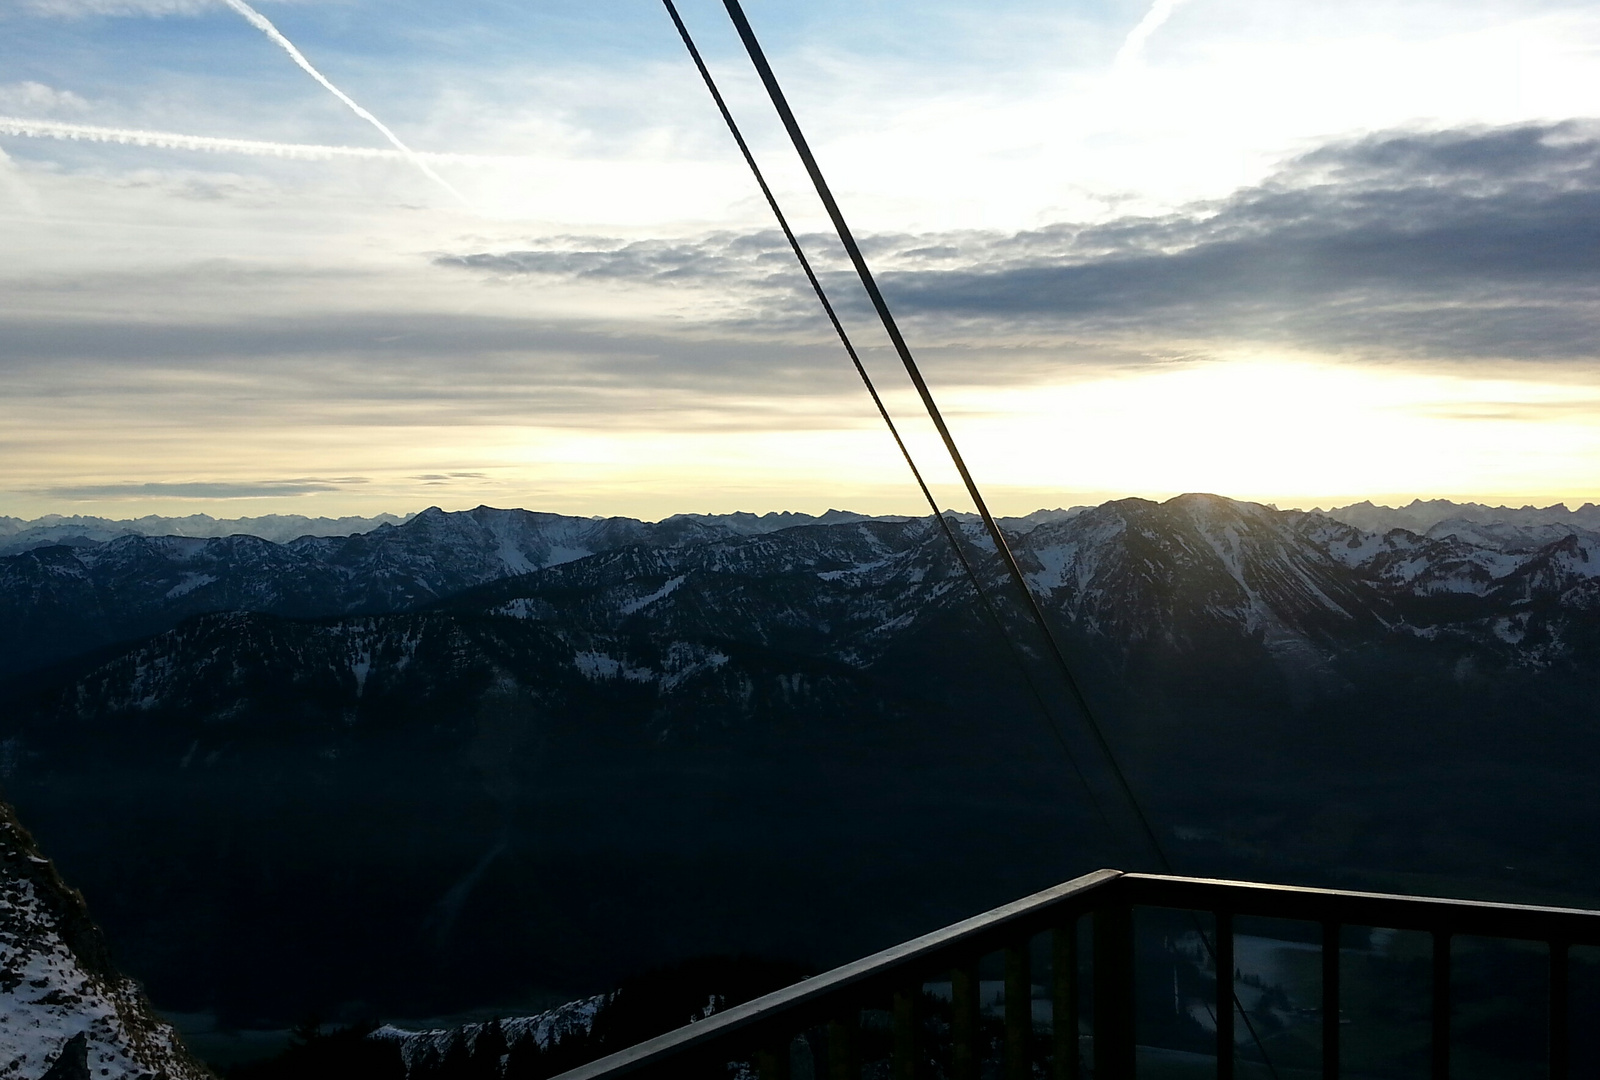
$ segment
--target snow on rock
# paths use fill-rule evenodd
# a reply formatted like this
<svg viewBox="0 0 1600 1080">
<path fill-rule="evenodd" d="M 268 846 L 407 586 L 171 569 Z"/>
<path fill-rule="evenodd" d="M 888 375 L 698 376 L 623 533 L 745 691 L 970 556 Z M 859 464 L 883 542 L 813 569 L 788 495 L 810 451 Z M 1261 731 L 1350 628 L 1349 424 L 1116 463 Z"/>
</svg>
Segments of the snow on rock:
<svg viewBox="0 0 1600 1080">
<path fill-rule="evenodd" d="M 540 598 L 518 597 L 494 609 L 492 613 L 512 618 L 535 621 L 550 618 L 555 612 L 554 606 Z"/>
<path fill-rule="evenodd" d="M 653 681 L 657 675 L 652 669 L 634 667 L 603 652 L 595 651 L 579 651 L 574 654 L 573 662 L 575 667 L 586 677 L 594 680 L 620 678 L 630 681 L 641 682 Z"/>
<path fill-rule="evenodd" d="M 680 586 L 686 579 L 686 575 L 679 575 L 668 580 L 659 588 L 647 595 L 622 604 L 620 609 L 623 614 L 632 614 L 668 596 Z"/>
<path fill-rule="evenodd" d="M 205 1080 L 211 1075 L 189 1055 L 171 1026 L 156 1017 L 137 984 L 112 968 L 102 934 L 90 919 L 82 897 L 63 882 L 6 805 L 0 803 L 0 1080 L 39 1080 L 59 1064 L 56 1076 L 88 1076 L 110 1080 Z"/>
<path fill-rule="evenodd" d="M 496 1021 L 508 1048 L 514 1047 L 531 1038 L 542 1050 L 571 1035 L 590 1032 L 595 1016 L 611 995 L 597 995 L 568 1003 L 532 1016 L 507 1018 Z M 380 1026 L 369 1035 L 371 1039 L 398 1043 L 407 1076 L 424 1071 L 430 1063 L 442 1060 L 458 1040 L 465 1040 L 467 1050 L 471 1051 L 490 1023 L 485 1021 L 454 1028 L 412 1031 L 391 1025 Z"/>
<path fill-rule="evenodd" d="M 1573 535 L 1577 535 L 1592 539 L 1600 539 L 1594 534 L 1562 522 L 1541 522 L 1522 524 L 1510 521 L 1477 521 L 1462 519 L 1451 519 L 1437 523 L 1426 531 L 1429 538 L 1454 538 L 1476 546 L 1506 552 L 1530 552 Z"/>
<path fill-rule="evenodd" d="M 166 599 L 175 599 L 206 585 L 214 583 L 218 580 L 215 576 L 203 573 L 189 572 L 183 574 L 179 583 L 175 585 L 164 594 Z"/>
</svg>

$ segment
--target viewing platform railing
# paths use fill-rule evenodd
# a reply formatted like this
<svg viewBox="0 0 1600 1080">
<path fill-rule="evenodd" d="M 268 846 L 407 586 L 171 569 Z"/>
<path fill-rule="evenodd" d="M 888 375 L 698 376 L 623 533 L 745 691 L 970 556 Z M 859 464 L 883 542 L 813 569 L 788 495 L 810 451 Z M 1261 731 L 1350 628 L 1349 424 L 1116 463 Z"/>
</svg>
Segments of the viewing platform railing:
<svg viewBox="0 0 1600 1080">
<path fill-rule="evenodd" d="M 1423 1004 L 1432 1025 L 1422 1074 L 1438 1080 L 1451 1076 L 1452 939 L 1467 936 L 1542 943 L 1548 947 L 1547 1075 L 1552 1080 L 1568 1080 L 1571 1057 L 1570 951 L 1576 946 L 1600 946 L 1600 912 L 1131 873 L 1102 869 L 740 1005 L 562 1074 L 559 1080 L 710 1076 L 731 1077 L 730 1063 L 742 1063 L 763 1080 L 856 1080 L 865 1074 L 903 1080 L 978 1080 L 985 1075 L 1024 1080 L 1043 1074 L 1059 1080 L 1128 1080 L 1138 1067 L 1134 921 L 1136 908 L 1189 912 L 1216 984 L 1205 1010 L 1215 1031 L 1215 1077 L 1232 1080 L 1245 1064 L 1255 1075 L 1317 1076 L 1303 1067 L 1286 1070 L 1242 1057 L 1258 1039 L 1254 1028 L 1242 1033 L 1235 1020 L 1250 1020 L 1236 1008 L 1235 919 L 1258 917 L 1320 926 L 1320 1076 L 1341 1076 L 1341 932 L 1346 926 L 1420 932 L 1431 936 L 1431 1000 Z M 1001 1001 L 984 1002 L 979 966 L 997 952 L 1004 959 Z M 1048 1021 L 1035 1021 L 1034 960 L 1046 949 Z M 1093 930 L 1079 935 L 1085 915 Z"/>
</svg>

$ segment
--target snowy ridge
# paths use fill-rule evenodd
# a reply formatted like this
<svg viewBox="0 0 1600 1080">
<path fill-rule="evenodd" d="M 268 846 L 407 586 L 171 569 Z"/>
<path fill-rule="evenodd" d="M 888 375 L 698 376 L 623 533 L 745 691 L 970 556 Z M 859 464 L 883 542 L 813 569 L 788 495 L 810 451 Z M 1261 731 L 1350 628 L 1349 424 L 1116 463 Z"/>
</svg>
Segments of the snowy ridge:
<svg viewBox="0 0 1600 1080">
<path fill-rule="evenodd" d="M 206 1080 L 210 1075 L 189 1056 L 174 1030 L 154 1014 L 137 985 L 111 968 L 103 942 L 79 895 L 64 884 L 4 804 L 0 804 L 0 1079 L 38 1080 L 55 1067 L 61 1077 L 94 1076 L 117 1080 Z"/>
<path fill-rule="evenodd" d="M 571 1035 L 590 1032 L 596 1015 L 610 997 L 604 994 L 571 1002 L 532 1016 L 506 1018 L 454 1028 L 413 1031 L 387 1025 L 377 1028 L 368 1038 L 398 1043 L 407 1076 L 425 1071 L 431 1066 L 445 1059 L 457 1043 L 463 1043 L 468 1051 L 476 1052 L 478 1040 L 494 1025 L 510 1050 L 529 1038 L 542 1049 Z"/>
<path fill-rule="evenodd" d="M 308 631 L 301 645 L 330 654 L 326 670 L 363 696 L 399 669 L 424 637 L 450 657 L 468 648 L 459 625 L 424 619 L 423 612 L 447 609 L 538 624 L 565 643 L 561 665 L 581 678 L 679 686 L 685 671 L 706 672 L 713 638 L 802 651 L 863 669 L 940 613 L 971 604 L 970 588 L 931 519 L 873 520 L 840 514 L 835 524 L 797 524 L 760 532 L 757 518 L 736 536 L 688 515 L 654 525 L 481 508 L 456 515 L 429 509 L 405 524 L 346 538 L 304 538 L 282 545 L 246 535 L 218 539 L 125 537 L 91 548 L 53 547 L 0 560 L 0 662 L 19 672 L 103 645 L 169 632 L 197 614 L 238 613 L 344 620 Z M 1011 542 L 1036 593 L 1061 619 L 1118 650 L 1152 645 L 1188 651 L 1221 640 L 1257 641 L 1298 671 L 1344 647 L 1333 642 L 1409 625 L 1436 635 L 1437 602 L 1477 601 L 1485 608 L 1449 629 L 1505 650 L 1512 639 L 1483 620 L 1508 616 L 1510 605 L 1550 596 L 1560 620 L 1588 610 L 1599 584 L 1600 535 L 1561 525 L 1443 525 L 1434 537 L 1398 528 L 1373 533 L 1331 517 L 1192 493 L 1160 503 L 1128 498 L 1090 509 L 1037 515 Z M 171 703 L 192 671 L 174 683 L 153 655 L 137 661 L 138 649 L 114 663 L 137 666 L 115 680 L 120 703 Z M 957 529 L 990 589 L 1009 590 L 980 525 L 958 520 Z M 660 648 L 646 656 L 629 654 L 630 626 L 650 634 Z M 663 666 L 674 644 L 699 650 L 686 666 Z M 372 617 L 413 612 L 421 622 L 392 622 L 379 634 Z M 248 620 L 235 626 L 246 637 L 267 632 Z M 1552 631 L 1533 635 L 1548 658 Z M 390 639 L 405 624 L 409 646 Z"/>
<path fill-rule="evenodd" d="M 1327 516 L 1365 531 L 1383 533 L 1399 528 L 1421 535 L 1428 534 L 1441 523 L 1454 522 L 1456 527 L 1466 524 L 1501 524 L 1519 527 L 1533 527 L 1551 524 L 1591 531 L 1600 530 L 1600 506 L 1587 503 L 1572 511 L 1563 503 L 1541 508 L 1529 505 L 1518 508 L 1503 506 L 1493 507 L 1478 503 L 1457 503 L 1446 499 L 1418 500 L 1402 507 L 1378 506 L 1366 501 L 1325 511 Z"/>
<path fill-rule="evenodd" d="M 298 515 L 273 515 L 219 520 L 200 514 L 181 517 L 148 516 L 136 519 L 115 520 L 90 516 L 47 515 L 30 521 L 0 516 L 0 555 L 17 553 L 52 544 L 87 546 L 128 535 L 151 536 L 223 537 L 241 534 L 250 535 L 281 543 L 303 536 L 344 536 L 367 532 L 384 524 L 395 525 L 408 520 L 411 515 L 380 514 L 374 517 L 311 518 Z"/>
</svg>

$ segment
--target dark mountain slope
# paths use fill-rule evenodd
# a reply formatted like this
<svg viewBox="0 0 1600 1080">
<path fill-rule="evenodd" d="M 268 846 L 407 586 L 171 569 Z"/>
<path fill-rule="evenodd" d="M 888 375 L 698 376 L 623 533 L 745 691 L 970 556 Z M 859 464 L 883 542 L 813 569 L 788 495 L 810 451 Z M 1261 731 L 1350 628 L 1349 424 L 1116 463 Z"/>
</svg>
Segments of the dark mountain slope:
<svg viewBox="0 0 1600 1080">
<path fill-rule="evenodd" d="M 1072 775 L 931 522 L 851 522 L 659 544 L 638 540 L 512 575 L 439 596 L 448 585 L 491 573 L 492 522 L 450 519 L 372 534 L 341 563 L 347 603 L 401 595 L 405 573 L 434 583 L 404 595 L 417 610 L 290 618 L 260 612 L 204 614 L 112 654 L 10 682 L 0 726 L 5 787 L 89 895 L 163 1005 L 218 1009 L 234 1023 L 294 1020 L 310 1006 L 421 1015 L 548 991 L 572 995 L 602 989 L 630 971 L 700 953 L 744 950 L 826 966 L 1103 863 L 1132 863 L 1114 801 L 1109 835 Z M 1182 870 L 1403 887 L 1419 866 L 1484 896 L 1516 884 L 1571 895 L 1597 886 L 1596 806 L 1586 762 L 1598 751 L 1595 553 L 1580 536 L 1515 553 L 1396 531 L 1379 537 L 1326 518 L 1190 495 L 1161 504 L 1129 499 L 1033 526 L 1015 545 Z M 1048 698 L 1061 694 L 1013 603 L 1005 611 Z M 1070 712 L 1055 715 L 1101 794 L 1110 790 Z M 976 529 L 962 526 L 984 576 L 1005 587 Z M 128 585 L 94 583 L 110 603 L 152 579 L 134 574 Z M 459 543 L 471 556 L 444 568 L 439 555 Z"/>
</svg>

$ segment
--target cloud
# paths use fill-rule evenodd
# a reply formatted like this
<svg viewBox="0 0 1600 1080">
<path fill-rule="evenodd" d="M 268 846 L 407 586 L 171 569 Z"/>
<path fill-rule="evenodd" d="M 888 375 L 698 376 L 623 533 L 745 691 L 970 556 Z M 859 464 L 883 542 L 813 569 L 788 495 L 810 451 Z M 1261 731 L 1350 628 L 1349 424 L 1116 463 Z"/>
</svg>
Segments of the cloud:
<svg viewBox="0 0 1600 1080">
<path fill-rule="evenodd" d="M 333 479 L 302 478 L 253 482 L 182 482 L 120 483 L 40 488 L 35 494 L 72 500 L 165 498 L 170 499 L 219 500 L 305 495 L 340 491 L 350 486 L 366 483 L 366 479 L 357 476 Z"/>
<path fill-rule="evenodd" d="M 155 148 L 305 160 L 328 160 L 342 158 L 369 160 L 422 160 L 456 164 L 503 163 L 519 159 L 466 154 L 413 152 L 409 157 L 397 150 L 377 148 L 275 142 L 202 136 L 160 131 L 102 126 L 0 115 L 0 135 L 131 145 Z M 75 95 L 64 91 L 63 96 L 88 105 Z M 9 100 L 0 87 L 0 107 Z M 35 83 L 19 85 L 50 90 Z"/>
<path fill-rule="evenodd" d="M 1600 122 L 1572 122 L 1428 132 L 1391 132 L 1322 147 L 1293 160 L 1261 185 L 1166 216 L 1127 218 L 1096 225 L 1060 224 L 1025 232 L 872 237 L 872 257 L 893 307 L 939 336 L 965 326 L 1110 340 L 1142 335 L 1173 341 L 1247 343 L 1438 358 L 1590 358 L 1600 346 Z M 699 238 L 444 257 L 440 263 L 483 272 L 667 283 L 766 290 L 766 315 L 791 321 L 810 309 L 775 232 L 737 236 L 721 233 Z M 859 312 L 863 305 L 847 274 L 829 274 L 839 306 Z"/>
<path fill-rule="evenodd" d="M 79 95 L 67 90 L 59 90 L 36 81 L 22 81 L 8 84 L 0 84 L 0 111 L 20 110 L 30 112 L 57 113 L 81 113 L 89 108 L 89 102 Z"/>
<path fill-rule="evenodd" d="M 502 276 L 544 275 L 571 279 L 700 283 L 733 279 L 748 285 L 783 285 L 796 265 L 783 235 L 775 229 L 751 234 L 720 232 L 694 239 L 621 242 L 604 238 L 557 238 L 551 247 L 533 250 L 438 256 L 435 263 Z M 828 239 L 813 236 L 802 238 L 814 250 Z"/>
<path fill-rule="evenodd" d="M 1175 9 L 1186 0 L 1156 0 L 1152 6 L 1138 24 L 1130 32 L 1116 56 L 1114 66 L 1118 68 L 1126 68 L 1139 62 L 1142 58 L 1143 49 L 1151 35 L 1169 20 Z"/>
<path fill-rule="evenodd" d="M 816 411 L 837 412 L 835 396 L 855 397 L 856 386 L 834 343 L 816 333 L 809 341 L 730 328 L 619 324 L 609 319 L 542 319 L 431 311 L 353 311 L 288 318 L 213 317 L 202 323 L 157 320 L 148 314 L 94 318 L 0 315 L 0 374 L 13 401 L 48 400 L 81 412 L 96 402 L 138 403 L 142 415 L 180 426 L 202 416 L 209 425 L 219 410 L 239 412 L 239 424 L 269 415 L 300 424 L 535 424 L 611 429 L 646 423 L 667 428 L 777 428 L 815 423 Z M 316 287 L 337 290 L 341 283 L 323 278 Z M 186 278 L 174 277 L 170 289 L 181 291 Z M 111 286 L 100 278 L 92 287 L 103 293 Z"/>
<path fill-rule="evenodd" d="M 221 0 L 286 53 L 296 65 L 356 115 L 372 126 L 401 154 L 429 179 L 442 188 L 464 206 L 471 209 L 471 204 L 463 194 L 441 176 L 375 115 L 359 104 L 333 83 L 304 56 L 301 52 L 276 26 L 243 0 Z"/>
<path fill-rule="evenodd" d="M 901 309 L 947 317 L 1016 318 L 1122 330 L 1148 325 L 1181 334 L 1344 348 L 1368 346 L 1438 356 L 1593 356 L 1600 299 L 1600 127 L 1570 123 L 1469 131 L 1390 134 L 1324 148 L 1300 158 L 1266 184 L 1214 205 L 1163 219 L 1135 219 L 1080 231 L 1062 227 L 1015 235 L 993 245 L 989 264 L 948 271 L 906 271 L 890 274 L 886 287 Z"/>
<path fill-rule="evenodd" d="M 218 0 L 23 0 L 22 9 L 37 15 L 60 18 L 80 18 L 102 16 L 151 16 L 192 15 L 218 6 Z"/>
</svg>

